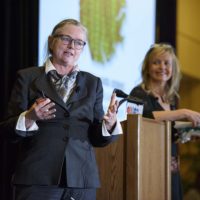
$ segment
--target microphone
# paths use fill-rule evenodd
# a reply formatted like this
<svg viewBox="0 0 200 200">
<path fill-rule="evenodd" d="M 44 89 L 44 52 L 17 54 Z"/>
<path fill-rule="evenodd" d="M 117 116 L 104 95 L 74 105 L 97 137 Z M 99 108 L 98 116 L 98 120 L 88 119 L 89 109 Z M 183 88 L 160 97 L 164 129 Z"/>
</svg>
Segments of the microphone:
<svg viewBox="0 0 200 200">
<path fill-rule="evenodd" d="M 78 86 L 75 88 L 75 92 L 78 93 L 80 92 L 80 86 Z"/>
<path fill-rule="evenodd" d="M 123 99 L 119 101 L 119 105 L 118 107 L 124 102 L 126 101 L 140 105 L 143 105 L 144 104 L 143 100 L 140 99 L 136 97 L 133 97 L 123 92 L 122 90 L 118 89 L 115 88 L 113 91 L 113 93 L 116 93 L 116 96 L 122 98 L 123 98 Z"/>
<path fill-rule="evenodd" d="M 130 114 L 142 114 L 143 112 L 144 103 L 143 100 L 140 99 L 136 97 L 133 97 L 123 92 L 122 90 L 114 88 L 113 93 L 115 93 L 117 97 L 123 98 L 119 101 L 119 102 L 117 110 L 118 112 L 118 110 L 121 105 L 122 104 L 126 101 L 128 102 L 127 107 L 127 113 Z"/>
<path fill-rule="evenodd" d="M 115 92 L 117 97 L 126 98 L 129 96 L 121 90 L 119 89 L 117 89 L 115 88 L 113 91 L 114 94 Z"/>
</svg>

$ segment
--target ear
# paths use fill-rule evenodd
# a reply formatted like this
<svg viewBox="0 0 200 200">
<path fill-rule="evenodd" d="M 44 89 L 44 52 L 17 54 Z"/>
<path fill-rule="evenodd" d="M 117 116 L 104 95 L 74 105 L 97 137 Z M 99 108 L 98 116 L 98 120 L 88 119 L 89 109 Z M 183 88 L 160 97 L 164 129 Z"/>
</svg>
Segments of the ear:
<svg viewBox="0 0 200 200">
<path fill-rule="evenodd" d="M 48 44 L 49 52 L 52 53 L 53 45 L 54 41 L 54 37 L 53 36 L 49 36 L 48 39 Z"/>
</svg>

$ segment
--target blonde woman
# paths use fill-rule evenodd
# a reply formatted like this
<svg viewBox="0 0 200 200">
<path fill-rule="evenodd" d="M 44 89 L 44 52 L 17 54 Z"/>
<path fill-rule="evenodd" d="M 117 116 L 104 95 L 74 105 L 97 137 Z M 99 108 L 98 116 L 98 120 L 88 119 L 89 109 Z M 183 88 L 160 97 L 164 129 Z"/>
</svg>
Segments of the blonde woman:
<svg viewBox="0 0 200 200">
<path fill-rule="evenodd" d="M 178 92 L 180 80 L 180 69 L 179 62 L 175 54 L 174 49 L 171 45 L 162 43 L 158 44 L 154 44 L 148 51 L 145 56 L 142 66 L 142 82 L 131 91 L 130 95 L 134 97 L 138 97 L 144 101 L 144 107 L 143 116 L 148 118 L 152 118 L 156 120 L 163 121 L 167 120 L 172 121 L 185 119 L 192 122 L 194 126 L 200 124 L 200 113 L 187 109 L 177 109 L 177 105 L 179 98 Z M 176 141 L 176 132 L 174 128 L 172 131 L 172 162 L 171 166 L 172 174 L 172 200 L 182 200 L 182 192 L 180 176 L 179 172 L 178 159 L 178 153 Z"/>
</svg>

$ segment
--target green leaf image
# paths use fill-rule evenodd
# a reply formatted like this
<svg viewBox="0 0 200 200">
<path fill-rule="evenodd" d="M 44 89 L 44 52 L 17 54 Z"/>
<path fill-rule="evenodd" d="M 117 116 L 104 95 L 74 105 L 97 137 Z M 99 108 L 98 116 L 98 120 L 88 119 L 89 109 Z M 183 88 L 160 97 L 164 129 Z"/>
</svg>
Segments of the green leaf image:
<svg viewBox="0 0 200 200">
<path fill-rule="evenodd" d="M 92 57 L 93 60 L 102 63 L 108 62 L 115 53 L 116 45 L 122 42 L 123 40 L 121 33 L 122 26 L 125 18 L 125 12 L 126 0 L 80 0 L 80 21 L 87 27 L 89 35 L 88 36 L 89 46 Z"/>
</svg>

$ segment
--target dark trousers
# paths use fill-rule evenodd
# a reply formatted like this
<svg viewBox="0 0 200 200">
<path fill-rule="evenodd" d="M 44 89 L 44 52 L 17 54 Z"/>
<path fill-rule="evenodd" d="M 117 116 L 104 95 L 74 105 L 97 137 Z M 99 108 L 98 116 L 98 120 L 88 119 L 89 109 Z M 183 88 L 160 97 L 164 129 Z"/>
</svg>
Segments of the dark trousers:
<svg viewBox="0 0 200 200">
<path fill-rule="evenodd" d="M 183 200 L 183 198 L 182 185 L 179 171 L 178 171 L 174 173 L 172 173 L 172 180 L 171 178 L 172 184 L 171 199 L 172 200 Z"/>
<path fill-rule="evenodd" d="M 69 188 L 62 188 L 51 186 L 24 186 L 18 185 L 14 187 L 14 196 L 13 200 L 95 200 L 96 198 L 96 190 L 95 188 L 89 189 Z"/>
</svg>

